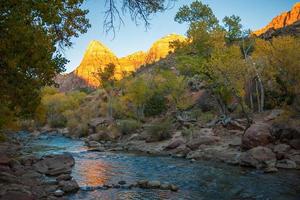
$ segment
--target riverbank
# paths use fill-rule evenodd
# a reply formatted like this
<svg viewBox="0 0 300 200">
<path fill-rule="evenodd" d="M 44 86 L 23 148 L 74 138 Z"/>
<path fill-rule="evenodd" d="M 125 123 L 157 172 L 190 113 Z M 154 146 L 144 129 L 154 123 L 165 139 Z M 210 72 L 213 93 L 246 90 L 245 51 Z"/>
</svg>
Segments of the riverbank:
<svg viewBox="0 0 300 200">
<path fill-rule="evenodd" d="M 0 145 L 2 147 L 9 147 L 11 160 L 7 166 L 11 172 L 7 172 L 15 177 L 12 182 L 3 182 L 8 176 L 1 176 L 1 184 L 6 186 L 1 188 L 1 197 L 5 195 L 19 195 L 16 199 L 70 199 L 74 200 L 81 199 L 125 199 L 129 197 L 133 199 L 201 199 L 231 199 L 236 198 L 241 199 L 245 198 L 262 199 L 270 198 L 298 199 L 300 177 L 298 171 L 290 170 L 282 170 L 274 174 L 265 174 L 258 170 L 227 165 L 220 162 L 189 160 L 167 156 L 153 156 L 154 152 L 136 153 L 124 153 L 132 150 L 121 150 L 115 142 L 102 142 L 106 149 L 99 151 L 92 147 L 87 148 L 82 140 L 68 138 L 56 133 L 43 133 L 34 136 L 29 133 L 20 132 L 16 134 L 21 144 L 16 148 L 12 145 Z M 53 160 L 59 161 L 63 154 L 66 160 L 73 160 L 68 158 L 71 154 L 75 161 L 70 176 L 62 176 L 77 182 L 79 190 L 73 193 L 65 192 L 56 177 L 50 176 L 53 172 L 53 167 L 45 172 L 45 165 L 59 166 Z M 16 168 L 27 169 L 24 174 L 17 177 L 12 167 L 13 159 L 21 164 Z M 63 190 L 63 197 L 58 197 L 53 194 L 58 190 Z M 170 183 L 180 188 L 178 192 L 172 192 Z M 162 142 L 152 144 L 154 148 Z M 66 168 L 54 171 L 58 173 Z M 38 185 L 40 187 L 34 187 L 30 184 Z M 37 175 L 31 178 L 31 174 Z M 225 193 L 223 188 L 227 188 Z M 162 189 L 166 187 L 171 189 Z"/>
<path fill-rule="evenodd" d="M 225 127 L 221 125 L 216 125 L 212 127 L 204 127 L 194 130 L 193 133 L 187 135 L 184 131 L 176 131 L 171 138 L 161 141 L 148 141 L 146 132 L 142 132 L 123 136 L 114 142 L 110 141 L 101 140 L 103 133 L 95 133 L 84 139 L 87 146 L 93 150 L 98 151 L 139 152 L 155 155 L 159 155 L 186 158 L 192 161 L 197 160 L 209 160 L 223 162 L 227 164 L 234 165 L 257 168 L 265 172 L 275 172 L 279 169 L 300 169 L 300 142 L 299 123 L 283 122 L 277 120 L 282 112 L 281 110 L 273 110 L 255 118 L 256 119 L 250 127 L 245 132 L 238 127 Z"/>
</svg>

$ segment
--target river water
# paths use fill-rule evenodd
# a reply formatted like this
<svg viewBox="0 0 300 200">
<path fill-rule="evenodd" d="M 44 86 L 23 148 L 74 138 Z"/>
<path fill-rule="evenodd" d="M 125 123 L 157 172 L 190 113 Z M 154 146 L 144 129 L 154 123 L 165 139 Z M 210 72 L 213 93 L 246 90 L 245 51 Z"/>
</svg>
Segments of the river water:
<svg viewBox="0 0 300 200">
<path fill-rule="evenodd" d="M 108 200 L 163 200 L 167 199 L 174 200 L 180 199 L 189 200 L 243 200 L 300 200 L 300 172 L 292 170 L 281 170 L 277 173 L 271 174 L 265 174 L 254 169 L 242 168 L 235 166 L 230 166 L 220 163 L 198 161 L 192 163 L 184 159 L 124 153 L 98 152 L 88 151 L 84 145 L 83 141 L 70 139 L 59 135 L 41 135 L 37 138 L 31 138 L 25 133 L 20 133 L 16 136 L 26 142 L 24 153 L 40 155 L 67 152 L 71 153 L 74 157 L 76 162 L 72 174 L 82 189 L 75 194 L 68 197 L 69 199 L 76 200 L 80 199 L 89 200 L 95 199 Z M 144 179 L 149 180 L 158 180 L 162 182 L 168 182 L 179 186 L 180 190 L 176 192 L 146 189 L 115 189 L 87 191 L 86 188 L 107 184 L 117 183 L 121 180 L 125 180 L 129 184 Z"/>
</svg>

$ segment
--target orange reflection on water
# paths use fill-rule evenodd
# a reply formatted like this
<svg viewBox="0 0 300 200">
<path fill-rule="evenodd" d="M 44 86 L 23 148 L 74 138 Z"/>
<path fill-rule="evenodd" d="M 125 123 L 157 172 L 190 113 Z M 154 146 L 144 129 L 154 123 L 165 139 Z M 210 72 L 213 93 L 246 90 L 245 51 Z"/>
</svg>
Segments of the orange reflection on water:
<svg viewBox="0 0 300 200">
<path fill-rule="evenodd" d="M 81 179 L 82 180 L 78 180 L 79 184 L 79 185 L 96 186 L 100 186 L 107 182 L 108 178 L 108 171 L 111 167 L 106 163 L 104 161 L 98 160 L 82 160 L 76 164 L 78 165 L 77 167 L 79 175 L 80 173 Z"/>
</svg>

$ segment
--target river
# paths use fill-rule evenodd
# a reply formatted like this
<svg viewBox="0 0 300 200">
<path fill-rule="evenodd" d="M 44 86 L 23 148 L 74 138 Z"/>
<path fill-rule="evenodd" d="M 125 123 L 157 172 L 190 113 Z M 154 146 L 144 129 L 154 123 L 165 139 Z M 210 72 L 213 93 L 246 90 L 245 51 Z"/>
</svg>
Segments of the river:
<svg viewBox="0 0 300 200">
<path fill-rule="evenodd" d="M 145 155 L 129 153 L 120 153 L 88 151 L 83 141 L 71 139 L 58 135 L 49 135 L 43 134 L 35 138 L 30 137 L 27 133 L 22 132 L 15 135 L 26 143 L 23 153 L 39 155 L 54 154 L 65 152 L 69 152 L 74 156 L 76 163 L 73 169 L 72 175 L 78 183 L 81 189 L 80 191 L 73 195 L 68 196 L 68 199 L 76 200 L 80 199 L 89 200 L 95 199 L 108 200 L 114 199 L 119 200 L 162 200 L 166 199 L 175 200 L 179 199 L 190 200 L 219 200 L 223 199 L 238 200 L 245 199 L 250 200 L 254 199 L 261 200 L 300 200 L 300 172 L 293 170 L 280 170 L 278 173 L 266 174 L 254 169 L 231 166 L 219 163 L 204 161 L 191 162 L 185 159 Z M 88 187 L 116 183 L 123 180 L 129 184 L 144 179 L 149 180 L 158 180 L 162 182 L 168 182 L 176 185 L 180 188 L 178 192 L 160 190 L 142 189 L 113 189 L 88 191 Z"/>
</svg>

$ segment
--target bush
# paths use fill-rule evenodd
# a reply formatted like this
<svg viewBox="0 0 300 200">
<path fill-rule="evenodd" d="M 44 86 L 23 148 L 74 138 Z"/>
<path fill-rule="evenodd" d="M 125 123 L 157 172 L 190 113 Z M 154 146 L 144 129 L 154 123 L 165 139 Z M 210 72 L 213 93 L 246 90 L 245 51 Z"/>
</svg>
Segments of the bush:
<svg viewBox="0 0 300 200">
<path fill-rule="evenodd" d="M 169 119 L 166 119 L 161 122 L 156 122 L 149 125 L 148 126 L 146 129 L 147 135 L 148 133 L 148 139 L 145 141 L 149 142 L 160 141 L 167 139 L 168 139 L 172 136 L 171 132 L 172 126 L 172 120 L 168 118 Z"/>
<path fill-rule="evenodd" d="M 209 122 L 215 118 L 215 114 L 211 112 L 203 112 L 202 109 L 197 108 L 192 110 L 191 111 L 191 118 L 197 120 L 198 120 L 204 123 L 208 123 Z"/>
<path fill-rule="evenodd" d="M 154 116 L 158 115 L 162 113 L 167 110 L 166 98 L 161 94 L 157 94 L 159 93 L 155 94 L 146 102 L 145 106 L 145 110 L 144 110 L 146 118 L 147 117 Z"/>
<path fill-rule="evenodd" d="M 66 117 L 63 114 L 59 113 L 52 113 L 50 117 L 49 115 L 47 122 L 50 126 L 50 127 L 55 128 L 61 128 L 66 127 L 67 121 Z"/>
<path fill-rule="evenodd" d="M 117 122 L 117 126 L 119 130 L 122 134 L 129 134 L 135 131 L 141 127 L 141 126 L 140 122 L 137 121 L 133 119 L 127 119 L 125 120 L 118 120 Z"/>
</svg>

